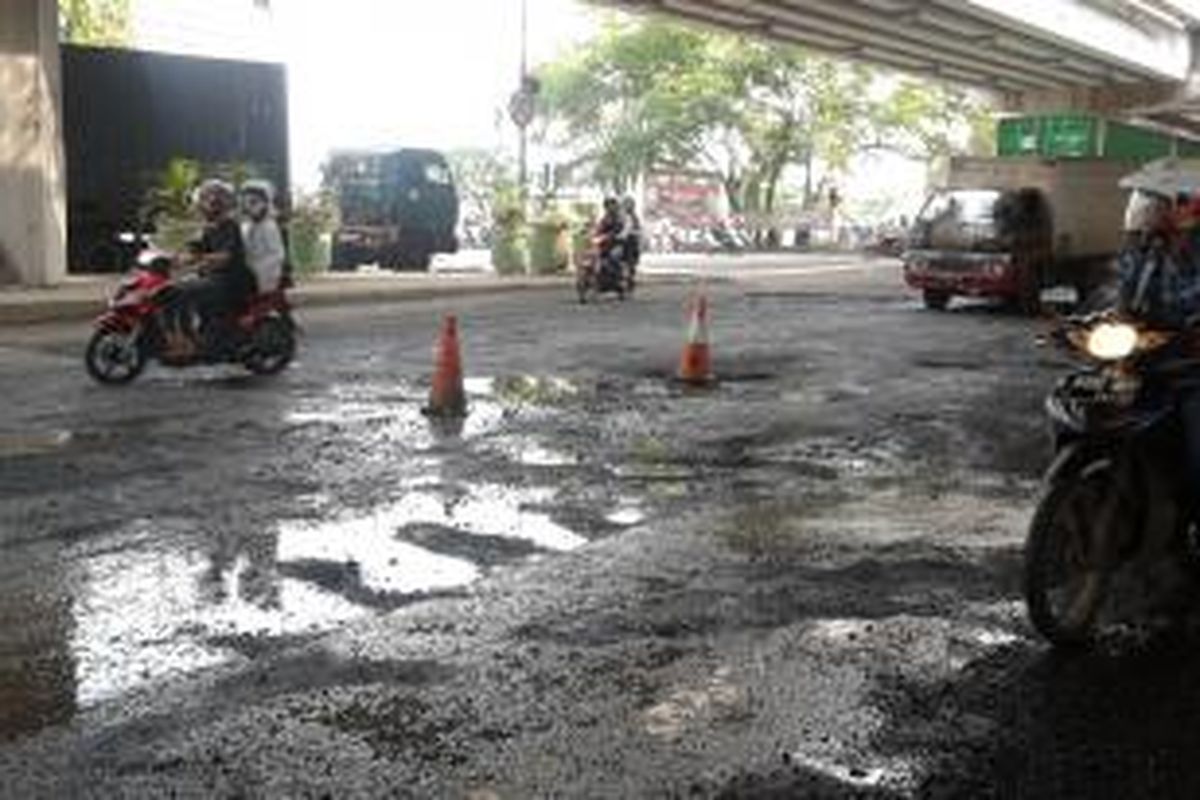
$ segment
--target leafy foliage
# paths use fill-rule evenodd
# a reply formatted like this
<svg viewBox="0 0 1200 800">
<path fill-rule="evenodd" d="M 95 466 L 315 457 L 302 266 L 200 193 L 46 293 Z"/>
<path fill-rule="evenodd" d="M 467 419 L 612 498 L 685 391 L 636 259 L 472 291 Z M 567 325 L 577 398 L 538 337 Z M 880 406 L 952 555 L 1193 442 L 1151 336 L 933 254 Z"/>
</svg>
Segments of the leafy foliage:
<svg viewBox="0 0 1200 800">
<path fill-rule="evenodd" d="M 790 164 L 806 167 L 805 204 L 814 202 L 813 163 L 833 172 L 844 170 L 856 154 L 868 148 L 885 147 L 926 159 L 947 153 L 965 127 L 982 133 L 988 110 L 967 92 L 916 80 L 885 76 L 869 68 L 823 57 L 794 46 L 703 30 L 653 18 L 622 20 L 612 17 L 591 41 L 540 71 L 542 112 L 550 135 L 575 148 L 578 164 L 590 166 L 595 179 L 619 192 L 650 169 L 702 167 L 721 174 L 732 207 L 737 211 L 770 213 L 779 200 L 781 176 Z M 986 146 L 985 139 L 977 135 L 975 144 Z"/>
<path fill-rule="evenodd" d="M 298 274 L 305 275 L 323 271 L 328 267 L 329 255 L 326 237 L 338 227 L 338 216 L 336 199 L 330 191 L 323 191 L 297 193 L 288 221 L 289 241 L 289 255 Z"/>
<path fill-rule="evenodd" d="M 131 7 L 131 0 L 59 0 L 60 39 L 73 44 L 121 47 L 130 45 L 133 33 Z"/>
<path fill-rule="evenodd" d="M 495 151 L 482 148 L 463 148 L 447 152 L 446 157 L 453 173 L 463 211 L 462 216 L 466 219 L 488 220 L 492 215 L 493 204 L 498 190 L 514 183 L 514 166 Z"/>
</svg>

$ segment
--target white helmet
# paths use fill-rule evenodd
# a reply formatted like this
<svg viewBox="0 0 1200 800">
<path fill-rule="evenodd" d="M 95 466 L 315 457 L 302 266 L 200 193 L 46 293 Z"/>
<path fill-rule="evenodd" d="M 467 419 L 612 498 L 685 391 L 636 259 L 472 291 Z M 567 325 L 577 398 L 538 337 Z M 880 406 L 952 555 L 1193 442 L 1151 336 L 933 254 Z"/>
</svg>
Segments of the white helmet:
<svg viewBox="0 0 1200 800">
<path fill-rule="evenodd" d="M 1152 232 L 1159 231 L 1167 227 L 1171 217 L 1172 205 L 1170 200 L 1163 195 L 1136 188 L 1131 194 L 1126 207 L 1123 227 L 1126 232 Z"/>
<path fill-rule="evenodd" d="M 269 205 L 273 203 L 274 195 L 274 188 L 270 181 L 262 179 L 251 179 L 242 183 L 239 194 L 243 197 L 249 194 L 253 194 L 261 196 Z"/>
</svg>

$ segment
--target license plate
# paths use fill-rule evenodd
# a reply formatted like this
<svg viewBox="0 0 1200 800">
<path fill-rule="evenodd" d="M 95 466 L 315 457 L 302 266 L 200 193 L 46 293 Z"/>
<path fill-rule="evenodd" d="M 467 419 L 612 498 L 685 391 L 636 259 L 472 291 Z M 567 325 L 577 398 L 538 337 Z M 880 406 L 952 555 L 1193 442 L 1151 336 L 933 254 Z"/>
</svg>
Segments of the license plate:
<svg viewBox="0 0 1200 800">
<path fill-rule="evenodd" d="M 1052 287 L 1041 291 L 1040 296 L 1040 300 L 1044 303 L 1062 305 L 1073 305 L 1079 302 L 1079 293 L 1074 287 L 1064 286 L 1059 287 Z"/>
<path fill-rule="evenodd" d="M 1109 379 L 1105 374 L 1091 373 L 1075 375 L 1068 383 L 1072 394 L 1101 395 L 1108 391 L 1110 383 Z"/>
</svg>

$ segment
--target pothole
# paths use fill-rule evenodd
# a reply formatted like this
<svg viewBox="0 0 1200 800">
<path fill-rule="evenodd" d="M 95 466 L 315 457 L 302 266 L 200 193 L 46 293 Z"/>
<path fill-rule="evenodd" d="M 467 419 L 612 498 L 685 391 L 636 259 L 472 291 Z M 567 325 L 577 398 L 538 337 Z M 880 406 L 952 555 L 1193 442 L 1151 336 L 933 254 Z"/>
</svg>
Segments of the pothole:
<svg viewBox="0 0 1200 800">
<path fill-rule="evenodd" d="M 42 455 L 58 452 L 68 447 L 77 439 L 73 432 L 65 430 L 54 430 L 52 431 L 33 431 L 17 433 L 0 433 L 0 457 L 18 457 Z"/>
</svg>

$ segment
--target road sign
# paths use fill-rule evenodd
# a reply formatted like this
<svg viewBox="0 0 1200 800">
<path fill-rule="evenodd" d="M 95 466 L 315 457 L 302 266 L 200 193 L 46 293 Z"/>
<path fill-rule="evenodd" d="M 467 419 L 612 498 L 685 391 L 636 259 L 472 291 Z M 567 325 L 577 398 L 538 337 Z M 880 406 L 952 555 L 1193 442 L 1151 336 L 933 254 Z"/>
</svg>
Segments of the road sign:
<svg viewBox="0 0 1200 800">
<path fill-rule="evenodd" d="M 521 128 L 527 127 L 533 120 L 535 112 L 535 101 L 534 96 L 531 92 L 524 90 L 519 90 L 512 95 L 508 108 L 510 116 L 514 123 Z"/>
</svg>

